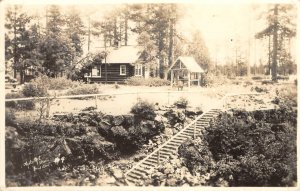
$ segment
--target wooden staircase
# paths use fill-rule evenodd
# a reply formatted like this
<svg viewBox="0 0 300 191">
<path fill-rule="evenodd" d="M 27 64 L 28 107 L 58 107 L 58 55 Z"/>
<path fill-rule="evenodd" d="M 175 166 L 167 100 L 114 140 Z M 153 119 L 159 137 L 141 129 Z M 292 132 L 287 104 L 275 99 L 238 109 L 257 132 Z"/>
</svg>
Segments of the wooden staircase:
<svg viewBox="0 0 300 191">
<path fill-rule="evenodd" d="M 125 173 L 126 180 L 129 185 L 134 185 L 150 173 L 151 169 L 152 169 L 160 164 L 164 161 L 168 159 L 170 155 L 177 153 L 178 147 L 183 143 L 189 138 L 192 138 L 197 135 L 201 134 L 201 131 L 204 127 L 209 125 L 210 121 L 218 115 L 221 111 L 221 109 L 212 109 L 199 116 L 192 122 L 175 135 L 168 140 L 154 151 L 131 168 L 130 170 Z"/>
</svg>

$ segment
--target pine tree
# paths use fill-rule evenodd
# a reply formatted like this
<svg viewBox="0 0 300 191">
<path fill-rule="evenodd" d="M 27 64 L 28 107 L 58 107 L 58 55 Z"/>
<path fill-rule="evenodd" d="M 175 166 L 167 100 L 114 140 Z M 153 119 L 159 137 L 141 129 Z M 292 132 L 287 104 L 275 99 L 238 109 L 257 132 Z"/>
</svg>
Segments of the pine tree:
<svg viewBox="0 0 300 191">
<path fill-rule="evenodd" d="M 194 57 L 197 63 L 205 70 L 211 70 L 211 64 L 209 52 L 207 47 L 203 39 L 200 31 L 198 30 L 197 30 L 192 34 L 192 38 L 191 42 L 188 42 L 188 48 L 187 48 L 185 53 L 186 55 Z"/>
<path fill-rule="evenodd" d="M 79 13 L 76 9 L 72 8 L 71 9 L 70 11 L 66 17 L 66 33 L 71 42 L 72 52 L 72 62 L 75 62 L 77 58 L 78 58 L 82 55 L 83 51 L 82 47 L 84 38 L 83 35 L 87 34 L 86 33 L 84 29 L 84 26 L 79 14 Z"/>
<path fill-rule="evenodd" d="M 72 51 L 72 42 L 67 35 L 64 34 L 65 20 L 63 16 L 60 12 L 59 6 L 52 5 L 47 12 L 46 18 L 47 16 L 46 30 L 45 35 L 40 45 L 40 50 L 44 60 L 43 65 L 45 69 L 44 73 L 45 73 L 49 76 L 53 77 L 57 77 L 59 73 L 64 72 L 70 65 L 72 61 L 74 51 Z"/>
<path fill-rule="evenodd" d="M 285 54 L 290 51 L 284 46 L 285 42 L 289 40 L 296 35 L 295 28 L 294 17 L 291 13 L 295 12 L 294 6 L 289 4 L 275 4 L 271 5 L 265 15 L 265 19 L 267 22 L 267 27 L 262 31 L 256 34 L 256 38 L 261 39 L 267 36 L 271 40 L 269 43 L 269 47 L 272 42 L 272 47 L 270 47 L 269 54 L 271 55 L 272 65 L 271 69 L 272 75 L 272 80 L 277 82 L 278 65 L 278 61 L 280 60 L 289 64 L 291 60 L 284 60 L 290 58 L 289 54 Z"/>
<path fill-rule="evenodd" d="M 18 76 L 17 75 L 17 70 L 20 74 L 20 83 L 24 83 L 24 72 L 27 67 L 26 61 L 31 55 L 27 52 L 31 50 L 30 44 L 29 31 L 29 24 L 32 17 L 29 16 L 23 11 L 21 6 L 13 5 L 15 6 L 7 8 L 5 26 L 6 30 L 5 41 L 5 61 L 7 62 L 12 59 L 13 61 L 14 77 Z"/>
</svg>

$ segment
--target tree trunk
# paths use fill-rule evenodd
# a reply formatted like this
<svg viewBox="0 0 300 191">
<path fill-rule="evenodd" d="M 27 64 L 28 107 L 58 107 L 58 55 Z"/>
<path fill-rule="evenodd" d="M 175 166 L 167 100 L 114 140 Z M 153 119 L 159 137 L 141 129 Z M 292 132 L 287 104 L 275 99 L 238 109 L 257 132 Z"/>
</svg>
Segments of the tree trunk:
<svg viewBox="0 0 300 191">
<path fill-rule="evenodd" d="M 20 72 L 20 84 L 24 84 L 25 80 L 24 70 L 22 69 Z"/>
<path fill-rule="evenodd" d="M 170 27 L 169 42 L 168 60 L 168 68 L 172 65 L 173 61 L 173 53 L 174 55 L 173 51 L 174 47 L 173 48 L 174 44 L 173 40 L 174 32 L 174 20 L 172 17 L 170 20 Z M 166 69 L 164 79 L 168 80 L 167 79 L 168 75 L 168 69 Z"/>
<path fill-rule="evenodd" d="M 14 56 L 14 78 L 16 78 L 17 74 L 16 75 L 17 71 L 16 69 L 17 61 L 17 55 L 16 50 L 17 52 L 16 36 L 16 7 L 15 5 L 14 12 L 14 25 L 13 23 L 14 29 L 14 48 L 13 52 Z"/>
<path fill-rule="evenodd" d="M 269 35 L 268 38 L 269 38 L 268 49 L 268 68 L 267 75 L 270 75 L 271 67 L 271 35 Z"/>
<path fill-rule="evenodd" d="M 125 19 L 125 23 L 124 23 L 125 25 L 124 28 L 125 26 L 124 31 L 124 38 L 125 46 L 127 46 L 128 40 L 128 17 L 126 14 Z"/>
<path fill-rule="evenodd" d="M 272 64 L 272 81 L 277 82 L 277 57 L 278 41 L 278 10 L 278 5 L 275 5 L 274 10 L 274 22 L 273 39 L 273 47 Z"/>
<path fill-rule="evenodd" d="M 118 36 L 117 31 L 117 18 L 114 18 L 114 22 L 113 35 L 113 45 L 116 46 L 117 46 L 118 41 L 118 37 L 116 36 Z"/>
</svg>

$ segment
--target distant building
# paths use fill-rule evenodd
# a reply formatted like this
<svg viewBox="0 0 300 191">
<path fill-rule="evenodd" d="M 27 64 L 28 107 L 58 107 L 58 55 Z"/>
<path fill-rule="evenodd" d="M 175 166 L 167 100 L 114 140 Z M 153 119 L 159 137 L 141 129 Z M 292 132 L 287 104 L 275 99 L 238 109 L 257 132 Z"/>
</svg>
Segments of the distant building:
<svg viewBox="0 0 300 191">
<path fill-rule="evenodd" d="M 175 85 L 182 84 L 186 85 L 189 87 L 192 85 L 196 85 L 200 86 L 201 82 L 201 74 L 205 72 L 195 60 L 193 57 L 187 57 L 181 56 L 176 59 L 176 61 L 170 66 L 169 71 L 171 74 L 171 85 Z"/>
<path fill-rule="evenodd" d="M 94 62 L 89 72 L 84 75 L 85 79 L 89 82 L 98 83 L 116 83 L 114 82 L 120 83 L 124 83 L 125 80 L 133 76 L 139 76 L 144 77 L 149 75 L 145 71 L 145 66 L 139 60 L 141 54 L 139 48 L 136 46 L 121 46 L 119 47 L 110 47 L 106 49 L 108 53 L 106 60 L 106 62 L 104 58 L 101 62 Z"/>
</svg>

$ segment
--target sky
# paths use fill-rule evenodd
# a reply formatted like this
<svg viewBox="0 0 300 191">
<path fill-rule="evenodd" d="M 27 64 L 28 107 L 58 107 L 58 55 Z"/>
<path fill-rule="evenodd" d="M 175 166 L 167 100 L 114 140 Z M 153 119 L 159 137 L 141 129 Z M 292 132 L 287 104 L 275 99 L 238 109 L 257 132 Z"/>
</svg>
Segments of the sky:
<svg viewBox="0 0 300 191">
<path fill-rule="evenodd" d="M 258 19 L 259 15 L 267 8 L 267 4 L 233 3 L 213 3 L 188 3 L 182 4 L 181 2 L 180 6 L 183 11 L 183 15 L 178 24 L 177 31 L 187 38 L 190 38 L 192 33 L 196 30 L 200 31 L 209 51 L 211 59 L 218 64 L 224 64 L 229 58 L 234 59 L 235 55 L 236 43 L 238 41 L 240 45 L 238 49 L 246 53 L 250 60 L 251 65 L 257 63 L 263 51 L 262 44 L 259 40 L 254 40 L 254 35 L 263 29 L 265 25 L 262 19 Z M 88 17 L 93 21 L 101 20 L 105 14 L 120 4 L 96 4 L 70 4 L 80 11 L 86 24 Z M 29 13 L 45 14 L 45 5 L 27 5 L 24 7 Z M 99 39 L 92 39 L 91 47 L 94 48 L 99 47 Z M 133 34 L 131 36 L 129 44 L 135 44 L 135 38 Z M 61 5 L 63 11 L 68 11 L 70 5 L 65 6 Z"/>
</svg>

